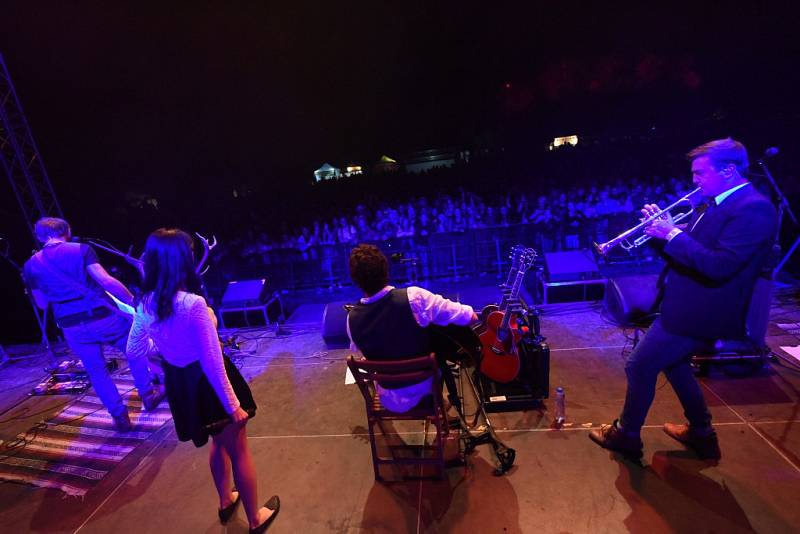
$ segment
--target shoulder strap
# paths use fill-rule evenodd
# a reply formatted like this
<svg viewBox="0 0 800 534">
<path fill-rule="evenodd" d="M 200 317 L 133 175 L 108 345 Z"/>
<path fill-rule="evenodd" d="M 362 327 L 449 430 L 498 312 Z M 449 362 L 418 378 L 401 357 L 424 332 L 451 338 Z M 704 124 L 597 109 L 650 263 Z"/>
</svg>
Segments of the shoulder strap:
<svg viewBox="0 0 800 534">
<path fill-rule="evenodd" d="M 44 273 L 55 278 L 60 282 L 79 292 L 82 296 L 88 300 L 92 300 L 104 306 L 111 307 L 105 299 L 100 297 L 88 287 L 80 283 L 56 267 L 44 257 L 44 249 L 33 256 L 33 260 L 38 260 L 39 267 L 43 269 Z M 112 309 L 116 310 L 116 306 Z"/>
</svg>

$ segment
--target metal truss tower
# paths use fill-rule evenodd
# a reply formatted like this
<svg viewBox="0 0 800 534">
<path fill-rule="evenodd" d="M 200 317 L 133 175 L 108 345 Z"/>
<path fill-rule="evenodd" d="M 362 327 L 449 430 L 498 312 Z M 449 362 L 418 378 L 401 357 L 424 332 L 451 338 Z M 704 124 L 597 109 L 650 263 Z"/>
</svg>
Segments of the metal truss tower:
<svg viewBox="0 0 800 534">
<path fill-rule="evenodd" d="M 21 106 L 2 55 L 0 53 L 0 161 L 11 185 L 35 242 L 34 225 L 39 218 L 46 216 L 52 216 L 64 218 Z"/>
</svg>

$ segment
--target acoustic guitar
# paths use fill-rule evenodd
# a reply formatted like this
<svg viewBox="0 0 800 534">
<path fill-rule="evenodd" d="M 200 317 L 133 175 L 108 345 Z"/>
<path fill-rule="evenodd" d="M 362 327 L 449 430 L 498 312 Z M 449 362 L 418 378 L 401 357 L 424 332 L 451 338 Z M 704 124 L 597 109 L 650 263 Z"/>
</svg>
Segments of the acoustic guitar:
<svg viewBox="0 0 800 534">
<path fill-rule="evenodd" d="M 504 383 L 510 382 L 518 376 L 520 368 L 520 360 L 517 347 L 522 335 L 516 322 L 514 306 L 518 299 L 519 292 L 525 273 L 533 264 L 536 258 L 536 252 L 532 249 L 526 249 L 520 253 L 517 269 L 507 298 L 504 298 L 499 310 L 490 312 L 486 320 L 486 326 L 479 335 L 482 345 L 482 353 L 480 369 L 484 375 L 495 382 Z"/>
</svg>

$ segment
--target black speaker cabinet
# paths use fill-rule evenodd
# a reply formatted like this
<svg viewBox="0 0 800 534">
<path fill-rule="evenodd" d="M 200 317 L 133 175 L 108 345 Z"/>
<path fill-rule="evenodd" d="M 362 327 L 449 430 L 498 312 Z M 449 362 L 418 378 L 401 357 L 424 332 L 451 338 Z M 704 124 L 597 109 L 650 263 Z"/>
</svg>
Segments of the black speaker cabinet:
<svg viewBox="0 0 800 534">
<path fill-rule="evenodd" d="M 329 348 L 344 348 L 349 346 L 349 340 L 346 329 L 347 311 L 345 307 L 348 303 L 344 301 L 332 302 L 326 305 L 323 315 L 323 329 L 322 333 L 324 341 Z"/>
<path fill-rule="evenodd" d="M 619 325 L 626 326 L 647 322 L 650 315 L 656 312 L 656 301 L 658 293 L 657 287 L 658 275 L 654 274 L 614 278 L 608 280 L 605 295 L 605 307 L 611 319 Z"/>
<path fill-rule="evenodd" d="M 268 285 L 265 278 L 252 280 L 234 281 L 229 282 L 221 301 L 221 307 L 234 309 L 235 308 L 249 308 L 261 305 L 267 302 L 270 295 Z"/>
<path fill-rule="evenodd" d="M 258 326 L 265 326 L 275 322 L 282 322 L 285 318 L 282 302 L 278 292 L 271 293 L 265 279 L 255 279 L 257 280 L 230 281 L 222 298 L 219 314 L 221 328 L 234 328 Z"/>
<path fill-rule="evenodd" d="M 549 396 L 549 382 L 550 350 L 548 344 L 543 342 L 538 343 L 524 340 L 518 344 L 521 366 L 519 375 L 514 381 L 507 383 L 497 383 L 479 374 L 479 385 L 483 398 L 485 408 L 487 412 L 498 412 L 515 411 L 536 408 L 541 405 L 541 401 Z"/>
</svg>

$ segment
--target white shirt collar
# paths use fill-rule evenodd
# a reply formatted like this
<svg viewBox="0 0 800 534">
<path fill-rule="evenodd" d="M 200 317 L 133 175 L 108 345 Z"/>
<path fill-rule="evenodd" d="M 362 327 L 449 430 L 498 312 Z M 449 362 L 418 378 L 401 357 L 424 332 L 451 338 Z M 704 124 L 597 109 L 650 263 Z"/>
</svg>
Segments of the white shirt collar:
<svg viewBox="0 0 800 534">
<path fill-rule="evenodd" d="M 394 286 L 388 285 L 376 293 L 369 297 L 365 297 L 360 299 L 360 304 L 369 304 L 377 301 L 384 297 L 389 292 L 394 288 Z"/>
<path fill-rule="evenodd" d="M 718 206 L 728 197 L 733 193 L 738 190 L 750 184 L 750 182 L 745 182 L 745 183 L 737 185 L 718 195 L 715 198 L 716 205 Z"/>
</svg>

